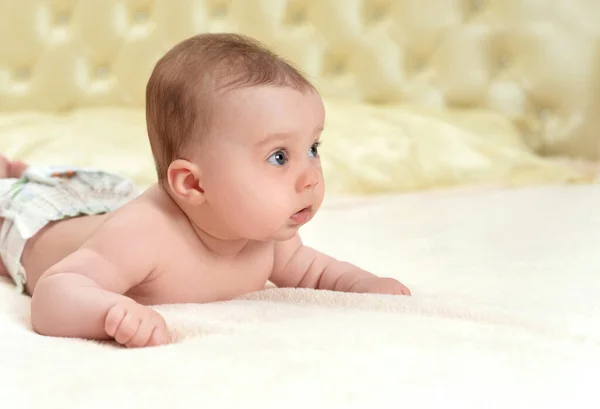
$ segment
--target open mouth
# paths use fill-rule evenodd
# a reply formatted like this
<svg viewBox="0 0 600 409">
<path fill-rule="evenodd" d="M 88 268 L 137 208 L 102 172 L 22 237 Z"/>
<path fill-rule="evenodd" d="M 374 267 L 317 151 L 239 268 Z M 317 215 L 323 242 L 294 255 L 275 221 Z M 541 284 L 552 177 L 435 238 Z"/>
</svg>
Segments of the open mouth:
<svg viewBox="0 0 600 409">
<path fill-rule="evenodd" d="M 302 224 L 305 223 L 311 218 L 312 214 L 312 206 L 308 206 L 293 214 L 290 218 L 292 221 L 298 224 Z"/>
</svg>

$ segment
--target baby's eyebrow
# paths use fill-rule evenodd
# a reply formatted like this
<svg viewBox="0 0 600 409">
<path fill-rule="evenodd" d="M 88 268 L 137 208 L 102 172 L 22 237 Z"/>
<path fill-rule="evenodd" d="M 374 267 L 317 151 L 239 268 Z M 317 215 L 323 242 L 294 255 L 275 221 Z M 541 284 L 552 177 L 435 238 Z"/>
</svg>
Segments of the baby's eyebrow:
<svg viewBox="0 0 600 409">
<path fill-rule="evenodd" d="M 257 146 L 261 147 L 262 146 L 272 144 L 277 142 L 281 143 L 286 141 L 297 136 L 299 134 L 294 131 L 285 131 L 283 132 L 278 132 L 265 135 L 265 137 L 258 141 Z M 317 126 L 313 132 L 313 136 L 315 136 L 319 133 L 323 131 L 323 126 Z"/>
<path fill-rule="evenodd" d="M 287 141 L 295 136 L 297 134 L 294 132 L 276 132 L 278 133 L 267 134 L 257 142 L 257 147 L 262 147 L 266 145 L 269 145 L 277 143 L 282 143 Z"/>
</svg>

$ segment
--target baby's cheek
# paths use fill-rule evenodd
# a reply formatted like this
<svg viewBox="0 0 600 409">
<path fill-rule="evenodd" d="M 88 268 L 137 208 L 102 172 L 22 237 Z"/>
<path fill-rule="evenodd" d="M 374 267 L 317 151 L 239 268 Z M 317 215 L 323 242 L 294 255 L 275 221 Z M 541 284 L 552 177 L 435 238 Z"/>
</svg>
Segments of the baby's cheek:
<svg viewBox="0 0 600 409">
<path fill-rule="evenodd" d="M 290 215 L 289 204 L 281 192 L 274 189 L 270 191 L 263 191 L 254 196 L 252 200 L 248 200 L 245 205 L 245 211 L 249 219 L 254 225 L 254 229 L 262 231 L 266 233 L 280 228 L 283 221 L 282 219 L 287 219 Z"/>
<path fill-rule="evenodd" d="M 230 186 L 229 196 L 224 198 L 227 202 L 227 209 L 241 226 L 245 229 L 267 233 L 280 228 L 282 223 L 295 211 L 298 204 L 293 202 L 293 190 L 286 186 L 282 178 L 266 177 L 268 176 L 246 169 L 245 176 L 241 170 L 236 170 L 235 181 Z"/>
<path fill-rule="evenodd" d="M 247 225 L 254 223 L 263 223 L 270 210 L 271 202 L 269 193 L 264 191 L 258 191 L 257 189 L 244 186 L 231 193 L 231 194 L 226 200 L 225 206 L 228 213 L 230 213 L 232 218 L 236 219 L 240 223 Z"/>
</svg>

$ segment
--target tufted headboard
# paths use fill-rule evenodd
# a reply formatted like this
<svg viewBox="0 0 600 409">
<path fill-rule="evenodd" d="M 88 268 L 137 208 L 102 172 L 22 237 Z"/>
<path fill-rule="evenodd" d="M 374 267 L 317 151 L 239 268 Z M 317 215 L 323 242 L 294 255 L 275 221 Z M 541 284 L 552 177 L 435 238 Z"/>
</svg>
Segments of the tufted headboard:
<svg viewBox="0 0 600 409">
<path fill-rule="evenodd" d="M 600 0 L 195 0 L 0 0 L 0 111 L 25 110 L 63 111 L 78 107 L 108 105 L 143 107 L 146 80 L 156 59 L 177 41 L 201 31 L 235 31 L 255 36 L 295 63 L 309 75 L 325 96 L 377 104 L 406 104 L 431 107 L 488 108 L 501 112 L 513 119 L 526 141 L 540 153 L 573 154 L 586 157 L 599 157 L 600 101 Z"/>
</svg>

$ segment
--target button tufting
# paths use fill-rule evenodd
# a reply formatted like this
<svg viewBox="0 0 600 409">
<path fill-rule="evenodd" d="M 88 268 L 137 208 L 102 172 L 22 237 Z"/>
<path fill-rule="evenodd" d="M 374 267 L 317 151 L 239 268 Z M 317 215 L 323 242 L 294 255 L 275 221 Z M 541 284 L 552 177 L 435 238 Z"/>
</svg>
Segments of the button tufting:
<svg viewBox="0 0 600 409">
<path fill-rule="evenodd" d="M 384 10 L 383 6 L 378 6 L 380 7 L 377 7 L 372 11 L 371 18 L 372 21 L 381 21 L 386 14 L 385 8 Z"/>
<path fill-rule="evenodd" d="M 290 23 L 298 25 L 301 24 L 307 20 L 306 12 L 303 10 L 297 10 L 288 17 L 290 18 L 287 19 Z"/>
<path fill-rule="evenodd" d="M 369 7 L 370 3 L 366 3 L 364 11 L 365 21 L 370 24 L 376 23 L 382 21 L 388 13 L 388 8 L 386 4 L 378 3 L 374 4 Z"/>
<path fill-rule="evenodd" d="M 413 57 L 412 59 L 411 57 L 409 64 L 411 71 L 416 72 L 423 71 L 426 67 L 426 62 L 424 58 L 420 57 Z"/>
<path fill-rule="evenodd" d="M 486 5 L 486 0 L 471 0 L 471 11 L 474 12 L 481 12 L 485 9 Z"/>
<path fill-rule="evenodd" d="M 345 57 L 336 53 L 325 55 L 323 63 L 323 74 L 331 76 L 340 76 L 347 71 L 347 62 Z"/>
<path fill-rule="evenodd" d="M 55 24 L 59 26 L 63 26 L 68 24 L 70 20 L 70 14 L 66 11 L 62 11 L 58 13 L 57 13 L 55 17 Z"/>
<path fill-rule="evenodd" d="M 358 101 L 395 102 L 400 95 L 417 104 L 445 107 L 458 101 L 497 111 L 532 128 L 533 138 L 562 141 L 572 140 L 574 144 L 585 144 L 577 135 L 592 135 L 597 127 L 600 102 L 596 20 L 599 1 L 560 2 L 562 7 L 551 7 L 541 0 L 434 0 L 421 2 L 409 0 L 119 0 L 102 1 L 51 0 L 5 1 L 0 4 L 24 4 L 9 8 L 9 20 L 0 24 L 0 31 L 5 31 L 5 45 L 0 47 L 0 107 L 44 106 L 51 110 L 100 103 L 143 107 L 147 78 L 158 58 L 171 43 L 193 33 L 216 31 L 243 31 L 270 45 L 308 73 L 326 96 L 354 98 Z M 581 119 L 581 127 L 566 125 L 567 113 Z"/>
<path fill-rule="evenodd" d="M 549 119 L 551 113 L 550 109 L 546 108 L 540 108 L 538 111 L 538 117 L 540 121 L 545 121 Z"/>
<path fill-rule="evenodd" d="M 511 60 L 510 56 L 508 54 L 502 53 L 504 54 L 500 54 L 497 60 L 497 64 L 498 68 L 502 70 L 508 68 L 509 64 L 510 64 Z"/>
<path fill-rule="evenodd" d="M 296 25 L 300 25 L 304 23 L 309 19 L 308 15 L 308 11 L 306 5 L 300 2 L 296 1 L 288 1 L 288 3 L 285 10 L 284 23 L 292 26 Z"/>
<path fill-rule="evenodd" d="M 227 4 L 228 3 L 217 3 L 212 9 L 212 14 L 213 16 L 218 18 L 222 18 L 226 16 L 228 11 Z"/>
<path fill-rule="evenodd" d="M 134 12 L 133 18 L 135 22 L 139 22 L 139 23 L 147 21 L 149 18 L 149 12 L 146 10 L 138 10 Z"/>
<path fill-rule="evenodd" d="M 334 62 L 331 67 L 331 72 L 337 75 L 341 75 L 342 73 L 346 71 L 346 64 L 345 62 L 341 60 L 338 60 Z"/>
<path fill-rule="evenodd" d="M 31 76 L 31 72 L 30 68 L 26 67 L 20 67 L 14 70 L 13 76 L 16 81 L 21 82 L 27 81 Z"/>
<path fill-rule="evenodd" d="M 110 73 L 108 66 L 104 65 L 100 65 L 96 67 L 95 72 L 96 77 L 102 79 L 108 77 Z"/>
</svg>

